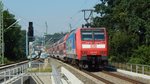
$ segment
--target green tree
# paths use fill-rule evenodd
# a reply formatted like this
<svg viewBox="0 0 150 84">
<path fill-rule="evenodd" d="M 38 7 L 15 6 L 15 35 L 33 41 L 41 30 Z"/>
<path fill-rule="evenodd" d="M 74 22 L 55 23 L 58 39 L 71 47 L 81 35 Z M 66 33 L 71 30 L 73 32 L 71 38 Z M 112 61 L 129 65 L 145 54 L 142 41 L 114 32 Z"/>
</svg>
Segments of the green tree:
<svg viewBox="0 0 150 84">
<path fill-rule="evenodd" d="M 134 63 L 137 61 L 144 61 L 146 62 L 141 62 L 139 63 L 150 64 L 144 58 L 148 56 L 141 55 L 144 57 L 143 58 L 135 57 L 135 55 L 138 51 L 139 52 L 142 54 L 142 52 L 146 53 L 148 51 L 145 49 L 141 50 L 140 48 L 146 48 L 141 46 L 150 46 L 150 17 L 150 8 L 149 10 L 150 4 L 150 0 L 101 0 L 101 3 L 98 4 L 94 6 L 95 10 L 96 13 L 100 15 L 100 16 L 95 17 L 93 21 L 93 26 L 96 27 L 106 27 L 108 31 L 109 35 L 110 59 L 113 61 L 125 62 L 129 61 Z M 150 56 L 150 54 L 148 53 L 146 54 Z"/>
<path fill-rule="evenodd" d="M 110 50 L 111 60 L 119 62 L 127 62 L 130 55 L 131 55 L 132 51 L 132 46 L 133 46 L 130 39 L 131 39 L 131 37 L 125 33 L 120 31 L 116 31 L 113 35 L 112 39 L 109 41 Z"/>
<path fill-rule="evenodd" d="M 25 59 L 26 57 L 26 30 L 22 30 L 21 33 L 21 37 L 20 41 L 21 45 L 21 55 L 22 57 L 21 58 Z"/>
<path fill-rule="evenodd" d="M 4 18 L 4 32 L 5 30 L 4 35 L 5 50 L 5 57 L 7 57 L 7 59 L 12 60 L 17 60 L 21 58 L 22 57 L 21 42 L 22 35 L 21 32 L 21 26 L 18 24 L 13 25 L 13 26 L 8 29 L 7 28 L 12 24 L 15 22 L 16 22 L 15 16 L 12 14 L 8 12 L 10 11 L 6 10 L 3 12 Z"/>
<path fill-rule="evenodd" d="M 146 46 L 142 45 L 144 46 L 139 46 L 138 49 L 135 49 L 130 60 L 129 61 L 129 62 L 139 64 L 149 64 L 150 66 L 150 59 L 149 61 L 150 57 L 150 46 Z"/>
</svg>

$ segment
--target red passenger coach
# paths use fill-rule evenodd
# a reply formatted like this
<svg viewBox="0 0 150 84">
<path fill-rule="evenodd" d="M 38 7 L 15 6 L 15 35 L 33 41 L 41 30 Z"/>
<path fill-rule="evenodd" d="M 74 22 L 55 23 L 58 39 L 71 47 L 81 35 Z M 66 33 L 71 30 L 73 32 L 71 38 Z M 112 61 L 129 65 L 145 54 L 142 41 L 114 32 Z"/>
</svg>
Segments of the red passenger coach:
<svg viewBox="0 0 150 84">
<path fill-rule="evenodd" d="M 105 28 L 79 28 L 77 29 L 70 34 L 67 40 L 68 45 L 66 45 L 67 47 L 67 56 L 69 60 L 74 60 L 78 63 L 80 67 L 84 67 L 88 66 L 88 68 L 92 67 L 96 67 L 96 68 L 100 66 L 100 65 L 104 66 L 107 65 L 108 61 L 108 38 L 107 33 Z"/>
<path fill-rule="evenodd" d="M 58 54 L 59 58 L 59 59 L 64 60 L 66 57 L 66 40 L 69 34 L 66 34 L 63 38 L 59 40 L 59 45 L 58 43 L 59 48 L 58 50 L 59 52 L 59 56 Z"/>
</svg>

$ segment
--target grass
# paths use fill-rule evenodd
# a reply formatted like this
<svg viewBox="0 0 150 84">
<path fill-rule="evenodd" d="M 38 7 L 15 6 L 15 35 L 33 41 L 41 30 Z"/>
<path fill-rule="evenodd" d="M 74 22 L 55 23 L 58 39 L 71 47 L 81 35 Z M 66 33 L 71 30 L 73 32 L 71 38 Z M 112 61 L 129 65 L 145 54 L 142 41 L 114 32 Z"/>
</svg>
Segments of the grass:
<svg viewBox="0 0 150 84">
<path fill-rule="evenodd" d="M 29 69 L 29 72 L 52 72 L 52 68 L 51 67 L 47 67 L 45 68 L 35 68 Z"/>
</svg>

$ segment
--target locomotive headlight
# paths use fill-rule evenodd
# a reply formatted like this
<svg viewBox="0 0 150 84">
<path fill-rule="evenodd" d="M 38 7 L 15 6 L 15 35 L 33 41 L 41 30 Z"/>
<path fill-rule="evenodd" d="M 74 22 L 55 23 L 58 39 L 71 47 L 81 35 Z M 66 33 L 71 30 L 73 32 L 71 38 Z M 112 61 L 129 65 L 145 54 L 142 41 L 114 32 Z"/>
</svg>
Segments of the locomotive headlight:
<svg viewBox="0 0 150 84">
<path fill-rule="evenodd" d="M 82 44 L 82 48 L 91 48 L 91 45 L 87 44 Z"/>
<path fill-rule="evenodd" d="M 97 48 L 105 48 L 107 46 L 104 44 L 99 44 L 98 43 Z"/>
</svg>

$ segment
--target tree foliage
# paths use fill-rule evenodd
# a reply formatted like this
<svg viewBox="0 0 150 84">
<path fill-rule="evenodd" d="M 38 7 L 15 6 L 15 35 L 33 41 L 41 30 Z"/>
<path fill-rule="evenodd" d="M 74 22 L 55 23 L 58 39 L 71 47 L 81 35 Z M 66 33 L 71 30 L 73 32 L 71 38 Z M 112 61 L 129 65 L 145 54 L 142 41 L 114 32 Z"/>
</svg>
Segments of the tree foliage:
<svg viewBox="0 0 150 84">
<path fill-rule="evenodd" d="M 8 12 L 10 11 L 6 10 L 3 12 L 4 19 L 3 17 L 4 21 L 3 19 L 4 23 L 4 35 L 5 51 L 5 57 L 7 57 L 7 59 L 12 60 L 16 60 L 21 59 L 26 57 L 23 57 L 23 53 L 22 46 L 23 48 L 21 40 L 23 35 L 21 32 L 21 27 L 20 25 L 16 23 L 16 24 L 9 28 L 8 27 L 13 24 L 13 23 L 17 21 L 18 20 L 16 20 L 14 15 Z"/>
<path fill-rule="evenodd" d="M 149 46 L 141 45 L 143 46 L 139 46 L 137 50 L 136 48 L 133 52 L 131 59 L 128 61 L 132 63 L 133 62 L 139 64 L 149 64 L 150 66 L 150 59 L 149 61 L 150 57 L 150 46 Z"/>
<path fill-rule="evenodd" d="M 148 58 L 150 57 L 150 53 L 147 53 L 150 45 L 150 8 L 150 0 L 101 0 L 101 3 L 95 5 L 95 12 L 100 16 L 95 17 L 93 21 L 93 26 L 96 27 L 106 27 L 109 33 L 109 37 L 110 53 L 110 59 L 111 61 L 122 62 L 128 62 L 145 64 L 149 64 L 150 62 L 143 58 Z M 139 53 L 141 54 L 136 54 Z"/>
</svg>

